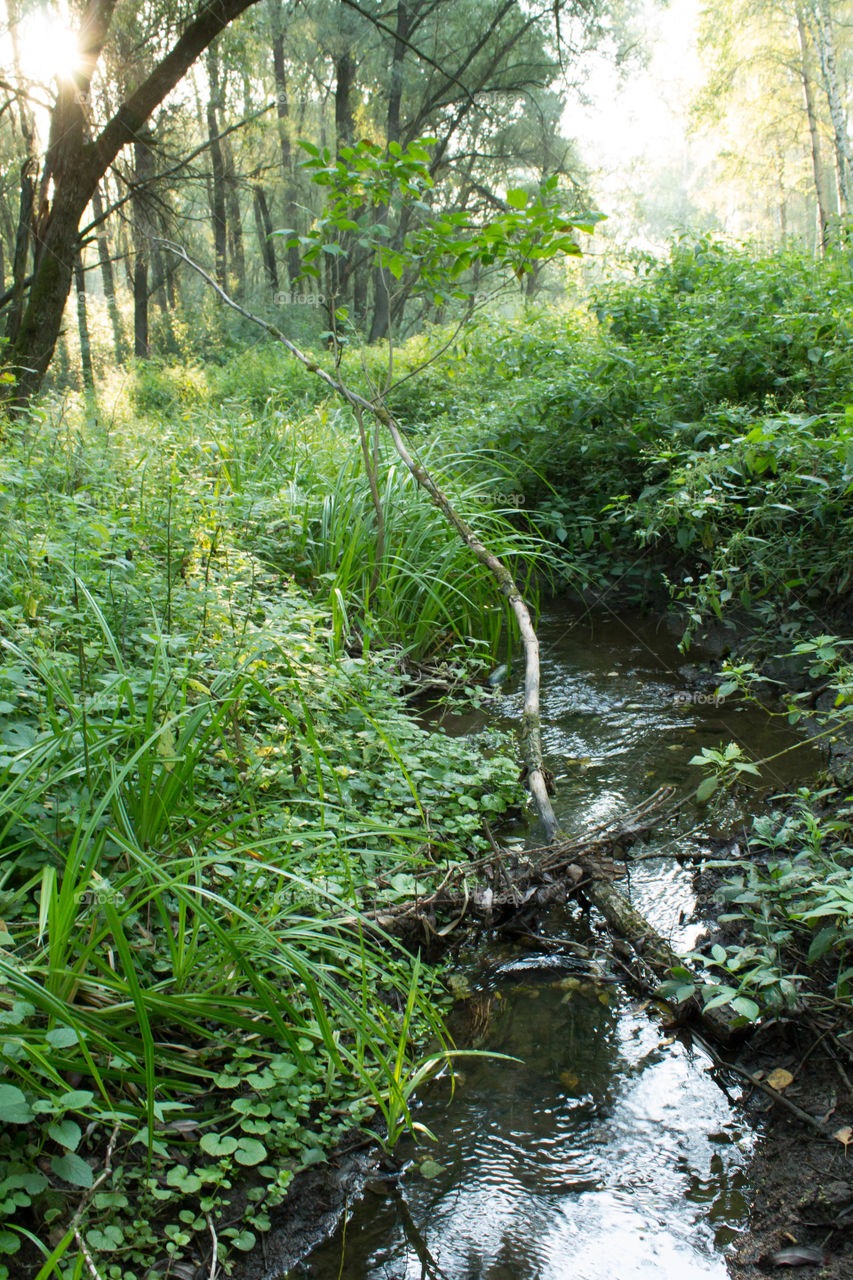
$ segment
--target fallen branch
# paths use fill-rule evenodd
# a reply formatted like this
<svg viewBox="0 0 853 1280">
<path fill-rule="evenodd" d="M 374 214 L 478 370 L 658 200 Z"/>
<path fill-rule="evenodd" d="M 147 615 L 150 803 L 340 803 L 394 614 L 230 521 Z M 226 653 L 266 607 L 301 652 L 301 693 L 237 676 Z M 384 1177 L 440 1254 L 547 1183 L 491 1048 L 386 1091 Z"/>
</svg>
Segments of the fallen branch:
<svg viewBox="0 0 853 1280">
<path fill-rule="evenodd" d="M 764 1081 L 742 1068 L 721 1058 L 707 1042 L 697 1037 L 704 1050 L 708 1053 L 717 1068 L 735 1075 L 753 1088 L 758 1090 L 783 1109 L 824 1138 L 832 1138 L 832 1132 L 827 1124 L 800 1107 Z"/>
<path fill-rule="evenodd" d="M 671 978 L 673 968 L 685 968 L 684 960 L 675 953 L 667 942 L 632 905 L 616 886 L 606 879 L 596 879 L 584 890 L 590 900 L 602 914 L 610 927 L 629 942 L 636 953 L 661 982 Z M 736 1024 L 738 1014 L 729 1006 L 719 1006 L 706 1011 L 695 997 L 690 1003 L 691 1008 L 718 1040 L 729 1043 L 741 1029 Z"/>
<path fill-rule="evenodd" d="M 546 833 L 546 841 L 551 844 L 558 832 L 558 824 L 551 805 L 549 791 L 551 779 L 543 764 L 539 705 L 540 677 L 538 641 L 528 608 L 509 570 L 480 540 L 458 513 L 422 463 L 411 454 L 395 419 L 381 399 L 368 400 L 320 365 L 274 325 L 253 314 L 236 301 L 200 266 L 190 258 L 182 247 L 167 240 L 160 240 L 163 246 L 193 269 L 227 305 L 281 343 L 302 365 L 352 408 L 357 418 L 363 412 L 369 413 L 387 430 L 398 454 L 418 484 L 427 494 L 480 564 L 488 569 L 516 618 L 525 652 L 525 688 L 520 730 L 520 739 L 527 783 Z"/>
</svg>

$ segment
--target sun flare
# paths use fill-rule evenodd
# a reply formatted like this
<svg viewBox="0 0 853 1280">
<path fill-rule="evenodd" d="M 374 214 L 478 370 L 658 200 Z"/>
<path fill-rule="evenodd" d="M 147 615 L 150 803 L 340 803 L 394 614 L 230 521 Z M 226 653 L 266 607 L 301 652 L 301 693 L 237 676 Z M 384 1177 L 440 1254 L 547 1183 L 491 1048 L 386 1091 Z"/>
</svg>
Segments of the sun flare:
<svg viewBox="0 0 853 1280">
<path fill-rule="evenodd" d="M 55 78 L 66 79 L 79 67 L 80 57 L 77 35 L 60 15 L 44 8 L 21 22 L 19 30 L 20 52 L 23 73 L 30 79 L 47 85 Z"/>
</svg>

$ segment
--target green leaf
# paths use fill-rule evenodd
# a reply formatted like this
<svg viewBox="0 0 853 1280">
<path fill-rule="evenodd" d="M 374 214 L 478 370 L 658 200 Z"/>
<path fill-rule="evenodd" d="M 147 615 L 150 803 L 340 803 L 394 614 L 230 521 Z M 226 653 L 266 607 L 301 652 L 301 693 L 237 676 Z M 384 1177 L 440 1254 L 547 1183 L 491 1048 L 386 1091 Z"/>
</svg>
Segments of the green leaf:
<svg viewBox="0 0 853 1280">
<path fill-rule="evenodd" d="M 71 1151 L 75 1151 L 79 1145 L 82 1138 L 82 1132 L 79 1125 L 72 1120 L 65 1118 L 49 1125 L 48 1130 L 49 1135 L 60 1145 Z"/>
<path fill-rule="evenodd" d="M 56 1175 L 73 1185 L 89 1189 L 93 1183 L 93 1172 L 91 1166 L 79 1156 L 71 1152 L 68 1152 L 62 1156 L 51 1158 L 51 1168 Z"/>
<path fill-rule="evenodd" d="M 267 1152 L 262 1143 L 253 1138 L 243 1137 L 239 1142 L 234 1153 L 235 1160 L 240 1164 L 246 1166 L 253 1166 L 262 1162 L 267 1157 Z"/>
<path fill-rule="evenodd" d="M 739 1014 L 751 1022 L 756 1021 L 760 1014 L 760 1007 L 756 1002 L 746 997 L 738 996 L 731 1001 L 732 1008 Z"/>
<path fill-rule="evenodd" d="M 705 1002 L 703 1007 L 706 1012 L 727 1004 L 731 1001 L 735 995 L 735 988 L 729 987 L 716 987 L 709 990 L 716 990 L 717 994 Z"/>
<path fill-rule="evenodd" d="M 10 1255 L 18 1252 L 21 1246 L 21 1237 L 16 1233 L 6 1230 L 0 1230 L 0 1254 Z"/>
<path fill-rule="evenodd" d="M 834 941 L 841 936 L 835 927 L 825 927 L 816 934 L 810 945 L 808 955 L 808 963 L 813 964 L 825 955 L 832 948 Z"/>
<path fill-rule="evenodd" d="M 93 1100 L 94 1096 L 92 1092 L 84 1090 L 72 1090 L 61 1095 L 57 1102 L 57 1108 L 64 1110 L 79 1110 L 88 1106 Z"/>
<path fill-rule="evenodd" d="M 718 788 L 718 779 L 712 776 L 704 779 L 697 788 L 695 793 L 697 801 L 704 804 L 708 801 Z"/>
<path fill-rule="evenodd" d="M 430 1158 L 426 1158 L 419 1166 L 419 1171 L 422 1177 L 426 1179 L 434 1179 L 445 1171 L 445 1167 Z"/>
<path fill-rule="evenodd" d="M 69 1027 L 57 1027 L 47 1032 L 46 1037 L 47 1042 L 54 1048 L 67 1048 L 77 1043 L 79 1038 L 76 1030 Z"/>
<path fill-rule="evenodd" d="M 529 201 L 529 197 L 528 193 L 521 189 L 508 189 L 506 199 L 508 204 L 511 208 L 520 210 L 525 208 Z"/>
<path fill-rule="evenodd" d="M 6 1084 L 0 1084 L 0 1121 L 6 1124 L 28 1124 L 34 1119 L 34 1114 L 23 1092 L 15 1086 Z"/>
<path fill-rule="evenodd" d="M 222 1136 L 216 1133 L 207 1133 L 202 1136 L 199 1145 L 205 1153 L 213 1157 L 230 1156 L 237 1150 L 238 1140 L 230 1136 Z"/>
<path fill-rule="evenodd" d="M 99 1252 L 111 1252 L 121 1248 L 124 1243 L 124 1236 L 120 1227 L 113 1224 L 106 1224 L 101 1229 L 93 1228 L 86 1232 L 86 1240 L 91 1248 Z"/>
</svg>

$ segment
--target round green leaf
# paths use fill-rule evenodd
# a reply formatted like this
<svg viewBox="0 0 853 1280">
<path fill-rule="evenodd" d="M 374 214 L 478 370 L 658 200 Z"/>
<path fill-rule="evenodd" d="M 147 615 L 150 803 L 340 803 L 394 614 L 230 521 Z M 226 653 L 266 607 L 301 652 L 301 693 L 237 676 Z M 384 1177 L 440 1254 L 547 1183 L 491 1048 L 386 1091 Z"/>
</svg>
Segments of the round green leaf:
<svg viewBox="0 0 853 1280">
<path fill-rule="evenodd" d="M 237 1146 L 234 1155 L 236 1161 L 240 1164 L 246 1166 L 253 1166 L 258 1164 L 266 1158 L 267 1152 L 262 1143 L 253 1138 L 243 1137 Z"/>
<path fill-rule="evenodd" d="M 21 1240 L 20 1236 L 13 1232 L 6 1230 L 0 1230 L 0 1254 L 10 1255 L 16 1253 L 20 1248 L 21 1244 Z"/>
<path fill-rule="evenodd" d="M 200 1140 L 201 1149 L 207 1154 L 214 1157 L 227 1156 L 232 1154 L 236 1151 L 238 1144 L 237 1139 L 229 1136 L 222 1136 L 216 1133 L 206 1133 Z"/>
<path fill-rule="evenodd" d="M 33 1119 L 33 1113 L 25 1096 L 21 1090 L 15 1086 L 7 1084 L 0 1084 L 0 1121 L 7 1124 L 29 1124 Z"/>
</svg>

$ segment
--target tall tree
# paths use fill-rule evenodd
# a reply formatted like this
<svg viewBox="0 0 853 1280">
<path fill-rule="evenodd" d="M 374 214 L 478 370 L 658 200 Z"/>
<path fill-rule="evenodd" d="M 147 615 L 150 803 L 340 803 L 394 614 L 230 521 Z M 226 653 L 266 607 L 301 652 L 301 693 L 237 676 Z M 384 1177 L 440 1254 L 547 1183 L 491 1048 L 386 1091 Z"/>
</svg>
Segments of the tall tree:
<svg viewBox="0 0 853 1280">
<path fill-rule="evenodd" d="M 54 351 L 72 281 L 81 220 L 96 187 L 123 147 L 133 142 L 154 111 L 172 91 L 213 39 L 257 0 L 200 0 L 181 29 L 163 42 L 164 51 L 154 67 L 124 99 L 91 140 L 87 115 L 90 110 L 92 81 L 110 35 L 118 0 L 87 0 L 77 32 L 79 63 L 72 75 L 58 79 L 38 188 L 41 198 L 35 222 L 36 262 L 17 333 L 3 357 L 18 378 L 12 401 L 24 404 L 40 385 Z"/>
<path fill-rule="evenodd" d="M 285 37 L 282 0 L 267 0 L 268 14 L 272 36 L 272 58 L 276 103 L 276 113 L 284 196 L 284 212 L 285 226 L 295 231 L 298 227 L 300 219 L 295 196 L 295 182 L 290 131 L 291 126 L 290 93 L 286 67 L 284 41 Z M 287 265 L 291 288 L 296 289 L 301 270 L 298 250 L 295 245 L 287 249 Z"/>
<path fill-rule="evenodd" d="M 155 167 L 153 152 L 150 145 L 151 135 L 140 131 L 134 142 L 135 171 L 132 202 L 134 263 L 133 273 L 134 329 L 134 356 L 145 359 L 149 357 L 149 276 L 151 233 L 148 205 L 148 185 L 153 178 Z"/>
<path fill-rule="evenodd" d="M 853 195 L 853 157 L 847 125 L 847 113 L 844 104 L 836 57 L 835 36 L 828 0 L 804 0 L 801 11 L 805 23 L 809 30 L 818 56 L 823 86 L 827 101 L 832 125 L 839 205 L 841 212 L 846 219 L 851 213 Z"/>
<path fill-rule="evenodd" d="M 219 55 L 215 42 L 211 42 L 206 54 L 206 63 L 209 89 L 206 109 L 211 175 L 210 186 L 211 222 L 213 234 L 216 279 L 221 288 L 227 289 L 227 225 L 225 165 L 220 131 L 219 116 L 222 92 Z"/>
<path fill-rule="evenodd" d="M 804 17 L 803 6 L 798 0 L 796 7 L 797 38 L 800 55 L 800 68 L 804 101 L 809 131 L 810 148 L 817 208 L 819 250 L 822 254 L 826 251 L 828 241 L 829 211 L 824 191 L 820 136 L 811 69 L 811 55 Z"/>
<path fill-rule="evenodd" d="M 95 234 L 104 296 L 113 334 L 113 345 L 116 362 L 120 363 L 125 357 L 126 347 L 122 322 L 117 300 L 114 274 L 100 182 L 95 187 L 91 202 L 94 219 L 98 223 Z"/>
</svg>

